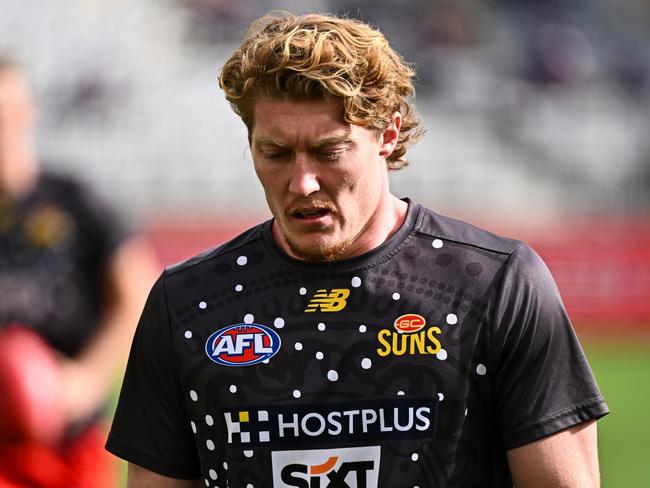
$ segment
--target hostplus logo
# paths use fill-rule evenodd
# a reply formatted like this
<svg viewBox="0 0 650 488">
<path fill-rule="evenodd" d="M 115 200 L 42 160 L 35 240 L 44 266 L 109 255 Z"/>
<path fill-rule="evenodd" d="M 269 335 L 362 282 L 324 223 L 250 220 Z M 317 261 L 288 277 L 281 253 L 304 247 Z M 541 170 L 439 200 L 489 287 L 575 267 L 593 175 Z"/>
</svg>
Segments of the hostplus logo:
<svg viewBox="0 0 650 488">
<path fill-rule="evenodd" d="M 268 411 L 264 410 L 259 410 L 254 412 L 256 421 L 255 424 L 251 424 L 251 418 L 249 409 L 235 412 L 224 412 L 224 418 L 226 423 L 228 439 L 228 444 L 239 444 L 244 445 L 252 443 L 267 443 L 271 440 L 269 430 L 259 429 L 255 432 L 256 437 L 254 440 L 251 436 L 250 425 L 264 425 L 268 423 L 269 417 Z"/>
<path fill-rule="evenodd" d="M 319 289 L 314 295 L 306 309 L 305 312 L 315 312 L 320 310 L 322 312 L 337 312 L 342 310 L 346 307 L 348 298 L 350 294 L 350 289 L 332 289 L 329 293 L 327 289 Z"/>
<path fill-rule="evenodd" d="M 224 410 L 223 414 L 227 430 L 227 441 L 230 446 L 248 448 L 263 445 L 274 447 L 303 445 L 308 446 L 327 444 L 366 444 L 401 439 L 431 438 L 435 428 L 436 402 L 429 398 L 406 398 L 327 404 L 276 406 L 260 408 L 253 407 Z"/>
<path fill-rule="evenodd" d="M 335 449 L 290 451 L 272 451 L 273 479 L 273 488 L 378 488 L 378 483 L 381 448 L 377 446 L 366 446 Z"/>
</svg>

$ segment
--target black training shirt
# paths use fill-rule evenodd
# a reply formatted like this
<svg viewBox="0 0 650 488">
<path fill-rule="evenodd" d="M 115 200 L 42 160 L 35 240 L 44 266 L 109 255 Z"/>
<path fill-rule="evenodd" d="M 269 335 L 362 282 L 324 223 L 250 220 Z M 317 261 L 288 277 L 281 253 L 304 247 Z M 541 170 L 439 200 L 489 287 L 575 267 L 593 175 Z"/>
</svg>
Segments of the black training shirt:
<svg viewBox="0 0 650 488">
<path fill-rule="evenodd" d="M 60 353 L 69 356 L 76 356 L 95 335 L 102 319 L 106 270 L 110 259 L 127 236 L 126 229 L 112 211 L 91 191 L 73 179 L 49 174 L 39 176 L 34 188 L 18 201 L 0 192 L 0 327 L 9 324 L 18 324 L 32 328 Z"/>
<path fill-rule="evenodd" d="M 350 487 L 512 487 L 505 450 L 520 446 L 576 424 L 607 414 L 607 407 L 595 383 L 550 274 L 540 258 L 522 242 L 502 238 L 409 202 L 407 217 L 400 229 L 378 248 L 361 256 L 331 264 L 296 261 L 281 251 L 271 236 L 271 221 L 259 225 L 226 244 L 165 271 L 152 290 L 138 326 L 119 403 L 107 448 L 118 456 L 168 477 L 201 478 L 206 487 Z"/>
</svg>

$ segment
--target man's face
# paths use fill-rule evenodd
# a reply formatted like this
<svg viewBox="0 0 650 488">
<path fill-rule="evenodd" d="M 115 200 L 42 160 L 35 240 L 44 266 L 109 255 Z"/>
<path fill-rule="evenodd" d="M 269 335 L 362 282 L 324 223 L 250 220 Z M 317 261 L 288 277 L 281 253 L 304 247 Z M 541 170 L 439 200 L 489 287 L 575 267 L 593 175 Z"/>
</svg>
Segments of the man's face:
<svg viewBox="0 0 650 488">
<path fill-rule="evenodd" d="M 4 145 L 9 144 L 13 141 L 23 141 L 26 134 L 30 131 L 33 120 L 34 113 L 34 109 L 28 86 L 22 74 L 16 70 L 12 69 L 0 69 L 0 144 Z"/>
<path fill-rule="evenodd" d="M 296 258 L 313 261 L 329 261 L 351 257 L 370 250 L 383 241 L 391 196 L 389 192 L 386 159 L 394 147 L 386 133 L 397 134 L 398 130 L 380 132 L 343 122 L 341 105 L 335 102 L 261 98 L 254 104 L 254 122 L 251 134 L 251 148 L 256 172 L 264 189 L 269 207 L 275 218 L 273 231 L 275 239 L 285 251 Z"/>
</svg>

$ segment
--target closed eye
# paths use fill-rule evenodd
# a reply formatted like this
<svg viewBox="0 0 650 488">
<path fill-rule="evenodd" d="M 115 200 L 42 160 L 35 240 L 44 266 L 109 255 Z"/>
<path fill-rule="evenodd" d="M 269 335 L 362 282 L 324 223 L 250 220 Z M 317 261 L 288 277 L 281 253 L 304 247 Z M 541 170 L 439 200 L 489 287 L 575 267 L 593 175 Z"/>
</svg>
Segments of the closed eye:
<svg viewBox="0 0 650 488">
<path fill-rule="evenodd" d="M 336 151 L 334 152 L 323 152 L 319 153 L 319 156 L 324 160 L 330 162 L 334 162 L 339 161 L 343 153 L 343 151 Z"/>
<path fill-rule="evenodd" d="M 289 157 L 290 153 L 287 151 L 283 151 L 279 152 L 269 152 L 263 153 L 263 155 L 266 159 L 277 160 L 278 160 Z"/>
</svg>

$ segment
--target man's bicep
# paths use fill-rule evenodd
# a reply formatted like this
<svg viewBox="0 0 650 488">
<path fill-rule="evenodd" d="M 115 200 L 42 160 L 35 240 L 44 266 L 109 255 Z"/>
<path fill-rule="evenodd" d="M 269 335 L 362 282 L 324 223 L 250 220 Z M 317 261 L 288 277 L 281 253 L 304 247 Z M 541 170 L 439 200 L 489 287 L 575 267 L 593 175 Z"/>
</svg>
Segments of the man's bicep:
<svg viewBox="0 0 650 488">
<path fill-rule="evenodd" d="M 187 479 L 200 476 L 200 464 L 196 445 L 184 399 L 189 399 L 189 391 L 183 392 L 174 358 L 174 348 L 169 321 L 163 282 L 164 274 L 156 283 L 149 296 L 135 334 L 119 400 L 106 446 L 108 450 L 119 457 L 168 476 Z"/>
<path fill-rule="evenodd" d="M 128 469 L 127 488 L 196 488 L 198 485 L 198 480 L 189 480 L 166 477 L 135 464 L 129 462 Z"/>
<path fill-rule="evenodd" d="M 595 488 L 600 486 L 600 481 L 597 450 L 597 433 L 596 422 L 592 420 L 577 425 L 526 445 L 509 450 L 507 456 L 514 483 L 517 488 Z"/>
</svg>

